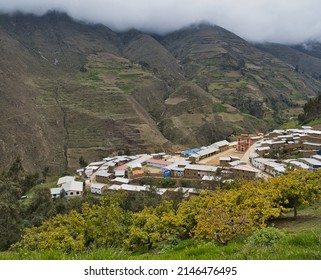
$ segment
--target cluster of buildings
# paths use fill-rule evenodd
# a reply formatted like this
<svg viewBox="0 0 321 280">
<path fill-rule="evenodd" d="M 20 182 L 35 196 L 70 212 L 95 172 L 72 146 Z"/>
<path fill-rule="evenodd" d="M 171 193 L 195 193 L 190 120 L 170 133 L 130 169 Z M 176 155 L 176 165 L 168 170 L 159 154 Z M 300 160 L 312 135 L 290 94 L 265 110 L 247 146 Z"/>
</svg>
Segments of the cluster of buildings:
<svg viewBox="0 0 321 280">
<path fill-rule="evenodd" d="M 169 192 L 176 192 L 181 191 L 186 196 L 198 194 L 199 190 L 192 188 L 185 188 L 169 189 L 152 187 L 148 185 L 141 186 L 131 184 L 132 180 L 146 176 L 162 178 L 184 178 L 190 180 L 198 180 L 204 182 L 204 186 L 209 182 L 223 182 L 236 179 L 254 180 L 260 178 L 264 178 L 266 174 L 277 176 L 284 174 L 287 170 L 300 168 L 311 170 L 321 168 L 321 131 L 315 130 L 310 127 L 304 127 L 300 129 L 275 130 L 267 135 L 240 134 L 236 142 L 230 143 L 225 140 L 216 142 L 209 146 L 182 151 L 180 155 L 171 156 L 164 153 L 116 156 L 107 157 L 98 162 L 93 162 L 84 168 L 77 170 L 78 175 L 85 179 L 84 183 L 76 181 L 75 177 L 67 176 L 60 178 L 57 183 L 57 187 L 51 189 L 52 197 L 70 197 L 82 195 L 84 189 L 88 189 L 92 193 L 100 195 L 107 191 L 123 190 L 129 192 L 145 192 L 154 191 L 161 196 Z M 219 157 L 219 165 L 213 165 L 200 164 L 200 161 L 229 150 L 243 153 L 252 146 L 248 161 L 244 162 L 237 156 L 227 155 Z M 286 159 L 282 160 L 276 159 L 277 156 L 294 153 L 301 156 L 294 159 Z"/>
<path fill-rule="evenodd" d="M 302 127 L 301 129 L 297 129 L 275 130 L 268 134 L 260 141 L 256 142 L 255 151 L 250 156 L 251 164 L 255 167 L 273 176 L 278 176 L 283 174 L 288 170 L 297 169 L 299 168 L 309 170 L 313 170 L 321 168 L 321 131 L 312 129 L 311 127 Z M 288 159 L 277 159 L 282 157 L 289 154 Z"/>
<path fill-rule="evenodd" d="M 236 148 L 237 144 L 237 142 L 233 142 L 231 143 L 226 140 L 216 142 L 207 147 L 195 148 L 191 150 L 183 151 L 181 153 L 183 156 L 188 157 L 191 162 L 194 163 L 206 158 L 211 157 L 217 154 L 227 150 L 231 148 Z"/>
</svg>

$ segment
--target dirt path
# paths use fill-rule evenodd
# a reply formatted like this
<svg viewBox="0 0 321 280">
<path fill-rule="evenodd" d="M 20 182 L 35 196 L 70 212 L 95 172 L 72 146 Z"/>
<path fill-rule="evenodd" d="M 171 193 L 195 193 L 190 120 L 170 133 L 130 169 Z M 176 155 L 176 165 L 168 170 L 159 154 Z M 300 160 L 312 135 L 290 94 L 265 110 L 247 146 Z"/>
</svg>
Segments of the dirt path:
<svg viewBox="0 0 321 280">
<path fill-rule="evenodd" d="M 245 154 L 242 152 L 238 152 L 234 148 L 227 150 L 208 158 L 204 159 L 198 162 L 201 164 L 218 165 L 219 165 L 219 158 L 222 157 L 233 156 L 242 158 L 241 157 Z"/>
</svg>

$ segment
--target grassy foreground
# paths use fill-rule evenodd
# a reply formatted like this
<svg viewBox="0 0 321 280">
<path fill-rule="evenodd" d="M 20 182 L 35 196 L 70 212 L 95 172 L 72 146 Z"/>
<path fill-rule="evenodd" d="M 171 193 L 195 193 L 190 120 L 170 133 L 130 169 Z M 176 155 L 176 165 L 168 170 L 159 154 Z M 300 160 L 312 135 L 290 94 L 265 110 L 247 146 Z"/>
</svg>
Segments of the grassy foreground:
<svg viewBox="0 0 321 280">
<path fill-rule="evenodd" d="M 120 251 L 119 249 L 96 249 L 85 253 L 75 254 L 64 254 L 58 251 L 44 252 L 31 252 L 27 251 L 13 252 L 4 252 L 0 253 L 0 259 L 13 260 L 13 259 L 44 260 L 101 260 L 105 259 L 112 260 L 194 260 L 205 260 L 212 259 L 229 260 L 233 259 L 238 260 L 321 260 L 321 205 L 320 204 L 300 210 L 300 214 L 296 219 L 292 218 L 291 213 L 287 216 L 275 221 L 275 227 L 281 230 L 283 234 L 282 238 L 272 242 L 268 245 L 260 244 L 253 244 L 250 236 L 245 236 L 236 240 L 232 241 L 227 245 L 218 245 L 212 242 L 193 239 L 175 242 L 172 244 L 162 244 L 150 251 L 143 249 L 139 252 Z"/>
</svg>

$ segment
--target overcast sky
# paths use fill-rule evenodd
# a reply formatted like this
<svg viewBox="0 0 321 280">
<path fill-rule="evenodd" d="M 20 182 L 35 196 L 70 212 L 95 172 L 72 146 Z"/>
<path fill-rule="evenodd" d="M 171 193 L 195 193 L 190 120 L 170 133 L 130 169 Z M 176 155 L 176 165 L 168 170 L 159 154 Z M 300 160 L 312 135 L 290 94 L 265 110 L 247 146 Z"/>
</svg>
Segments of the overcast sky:
<svg viewBox="0 0 321 280">
<path fill-rule="evenodd" d="M 207 22 L 221 26 L 248 40 L 255 41 L 265 41 L 285 43 L 296 43 L 308 40 L 316 40 L 321 41 L 321 0 L 316 0 L 0 0 L 0 11 L 7 12 L 21 11 L 31 13 L 41 14 L 53 9 L 64 11 L 74 18 L 96 23 L 102 23 L 115 30 L 122 31 L 130 28 L 134 28 L 144 31 L 163 33 L 171 31 L 199 22 Z"/>
</svg>

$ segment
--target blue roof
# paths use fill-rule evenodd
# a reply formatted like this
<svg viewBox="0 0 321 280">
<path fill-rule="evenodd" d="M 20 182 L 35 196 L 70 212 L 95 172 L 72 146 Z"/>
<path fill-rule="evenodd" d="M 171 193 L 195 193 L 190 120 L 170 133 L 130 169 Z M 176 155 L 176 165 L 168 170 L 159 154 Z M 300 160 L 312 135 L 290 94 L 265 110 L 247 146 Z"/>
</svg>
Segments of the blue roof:
<svg viewBox="0 0 321 280">
<path fill-rule="evenodd" d="M 181 154 L 185 155 L 186 156 L 194 154 L 200 151 L 202 149 L 198 148 L 192 148 L 194 149 L 182 151 Z"/>
</svg>

